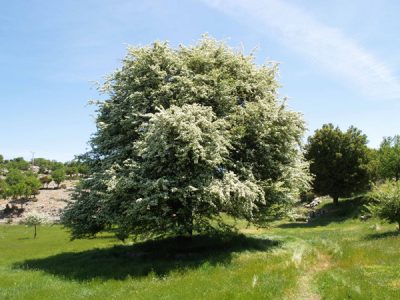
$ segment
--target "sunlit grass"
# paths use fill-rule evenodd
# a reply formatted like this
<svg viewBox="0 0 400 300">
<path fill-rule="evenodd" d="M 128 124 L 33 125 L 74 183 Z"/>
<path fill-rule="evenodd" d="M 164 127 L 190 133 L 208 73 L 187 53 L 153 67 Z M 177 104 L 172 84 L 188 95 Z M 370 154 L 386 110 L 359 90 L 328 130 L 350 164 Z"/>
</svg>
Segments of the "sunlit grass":
<svg viewBox="0 0 400 300">
<path fill-rule="evenodd" d="M 378 225 L 376 220 L 361 222 L 351 214 L 346 219 L 342 213 L 337 218 L 331 215 L 308 224 L 278 222 L 268 229 L 242 228 L 243 235 L 206 237 L 197 235 L 192 241 L 177 239 L 131 244 L 124 244 L 105 234 L 95 239 L 70 241 L 67 232 L 58 226 L 43 226 L 38 229 L 38 237 L 33 239 L 32 228 L 18 225 L 0 225 L 0 299 L 297 299 L 301 298 L 342 299 L 396 299 L 400 291 L 400 238 L 394 225 Z M 348 207 L 354 204 L 346 203 Z"/>
</svg>

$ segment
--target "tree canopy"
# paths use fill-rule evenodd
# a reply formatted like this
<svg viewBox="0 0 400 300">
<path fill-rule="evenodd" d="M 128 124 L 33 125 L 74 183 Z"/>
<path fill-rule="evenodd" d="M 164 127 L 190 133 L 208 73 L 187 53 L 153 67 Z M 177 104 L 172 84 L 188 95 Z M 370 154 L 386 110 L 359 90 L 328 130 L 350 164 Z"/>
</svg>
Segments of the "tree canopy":
<svg viewBox="0 0 400 300">
<path fill-rule="evenodd" d="M 315 175 L 313 185 L 315 192 L 324 195 L 330 195 L 334 200 L 337 205 L 339 197 L 346 197 L 358 192 L 363 191 L 368 187 L 369 181 L 369 160 L 371 156 L 367 147 L 367 137 L 361 131 L 354 127 L 350 127 L 347 131 L 343 132 L 337 127 L 335 127 L 331 124 L 324 124 L 321 129 L 316 130 L 313 136 L 309 137 L 306 147 L 306 157 L 310 162 L 310 167 L 311 173 Z"/>
<path fill-rule="evenodd" d="M 125 239 L 129 234 L 155 236 L 208 231 L 227 227 L 221 216 L 221 212 L 260 225 L 265 224 L 271 214 L 292 203 L 300 191 L 306 189 L 309 182 L 308 167 L 303 158 L 301 147 L 304 124 L 300 115 L 288 109 L 284 101 L 278 98 L 277 66 L 272 64 L 256 66 L 253 55 L 247 56 L 228 47 L 225 43 L 205 37 L 195 46 L 172 48 L 166 43 L 157 42 L 148 47 L 130 48 L 121 68 L 111 75 L 100 89 L 108 95 L 108 100 L 98 102 L 97 131 L 91 140 L 92 150 L 81 157 L 90 167 L 90 176 L 81 181 L 74 195 L 76 201 L 67 208 L 62 217 L 63 223 L 71 229 L 74 238 L 92 235 L 114 225 L 118 230 L 118 236 Z"/>
<path fill-rule="evenodd" d="M 393 137 L 388 137 L 384 138 L 381 144 L 378 152 L 379 162 L 379 173 L 382 178 L 387 179 L 393 179 L 397 181 L 400 179 L 400 135 L 396 135 Z"/>
</svg>

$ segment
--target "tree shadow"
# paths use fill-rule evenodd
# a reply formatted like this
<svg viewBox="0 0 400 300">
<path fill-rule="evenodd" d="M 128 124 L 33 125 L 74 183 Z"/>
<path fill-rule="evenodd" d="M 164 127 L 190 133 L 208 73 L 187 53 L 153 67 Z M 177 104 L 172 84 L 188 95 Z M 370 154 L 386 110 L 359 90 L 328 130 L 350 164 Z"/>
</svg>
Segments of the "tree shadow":
<svg viewBox="0 0 400 300">
<path fill-rule="evenodd" d="M 394 237 L 400 237 L 400 231 L 396 230 L 398 231 L 392 231 L 380 233 L 376 233 L 370 234 L 365 237 L 365 240 L 374 240 L 387 238 Z"/>
<path fill-rule="evenodd" d="M 243 235 L 216 235 L 212 236 L 198 235 L 191 239 L 179 238 L 169 238 L 161 240 L 148 241 L 127 246 L 121 245 L 103 249 L 95 249 L 79 252 L 67 252 L 44 258 L 27 260 L 14 264 L 12 268 L 28 270 L 41 270 L 51 274 L 72 280 L 84 281 L 99 278 L 105 280 L 112 279 L 121 280 L 127 277 L 144 277 L 151 273 L 161 277 L 167 275 L 173 270 L 185 271 L 196 268 L 206 263 L 210 265 L 230 264 L 234 253 L 246 251 L 266 251 L 279 246 L 281 242 L 266 239 L 250 237 Z"/>
</svg>

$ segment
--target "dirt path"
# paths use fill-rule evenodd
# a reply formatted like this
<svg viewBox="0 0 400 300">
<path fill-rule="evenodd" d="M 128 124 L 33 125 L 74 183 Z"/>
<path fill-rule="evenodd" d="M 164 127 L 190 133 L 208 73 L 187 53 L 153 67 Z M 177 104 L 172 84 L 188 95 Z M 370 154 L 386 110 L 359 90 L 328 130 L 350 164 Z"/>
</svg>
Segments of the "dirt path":
<svg viewBox="0 0 400 300">
<path fill-rule="evenodd" d="M 331 267 L 331 260 L 328 255 L 318 251 L 317 253 L 317 257 L 314 259 L 315 263 L 311 265 L 306 266 L 302 274 L 299 279 L 298 284 L 298 288 L 294 299 L 305 300 L 317 300 L 321 299 L 319 295 L 313 289 L 313 283 L 315 278 L 318 273 L 326 270 Z"/>
</svg>

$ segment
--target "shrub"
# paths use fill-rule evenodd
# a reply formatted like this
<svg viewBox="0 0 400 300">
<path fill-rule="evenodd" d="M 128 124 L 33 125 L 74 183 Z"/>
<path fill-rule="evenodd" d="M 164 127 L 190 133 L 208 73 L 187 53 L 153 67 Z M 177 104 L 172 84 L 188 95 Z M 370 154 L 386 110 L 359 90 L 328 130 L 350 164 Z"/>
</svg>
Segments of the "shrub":
<svg viewBox="0 0 400 300">
<path fill-rule="evenodd" d="M 388 181 L 383 184 L 379 186 L 375 186 L 369 195 L 371 202 L 367 207 L 371 214 L 390 223 L 397 223 L 400 231 L 400 182 Z"/>
<path fill-rule="evenodd" d="M 51 176 L 54 181 L 57 185 L 59 187 L 62 182 L 66 179 L 66 175 L 65 170 L 64 168 L 59 168 L 53 171 L 52 170 Z"/>
</svg>

